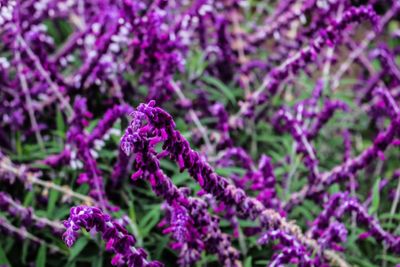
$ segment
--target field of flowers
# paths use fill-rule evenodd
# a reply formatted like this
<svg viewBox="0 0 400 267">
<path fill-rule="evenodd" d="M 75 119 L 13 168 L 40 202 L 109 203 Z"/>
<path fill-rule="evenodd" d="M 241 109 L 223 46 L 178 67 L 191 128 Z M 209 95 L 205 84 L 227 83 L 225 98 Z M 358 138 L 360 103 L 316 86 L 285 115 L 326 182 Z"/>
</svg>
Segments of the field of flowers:
<svg viewBox="0 0 400 267">
<path fill-rule="evenodd" d="M 59 266 L 206 267 L 296 266 L 305 267 L 400 266 L 400 0 L 103 0 L 0 0 L 0 266 Z"/>
</svg>

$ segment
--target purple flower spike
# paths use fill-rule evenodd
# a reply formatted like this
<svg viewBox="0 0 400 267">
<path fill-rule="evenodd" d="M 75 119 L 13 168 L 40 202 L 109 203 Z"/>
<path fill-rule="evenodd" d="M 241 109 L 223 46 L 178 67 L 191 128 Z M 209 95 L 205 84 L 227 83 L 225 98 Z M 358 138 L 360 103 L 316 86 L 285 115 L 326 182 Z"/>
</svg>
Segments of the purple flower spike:
<svg viewBox="0 0 400 267">
<path fill-rule="evenodd" d="M 289 58 L 279 66 L 270 71 L 268 75 L 265 77 L 261 86 L 256 92 L 249 96 L 247 100 L 242 105 L 239 114 L 249 117 L 254 117 L 254 113 L 256 106 L 264 103 L 278 92 L 280 83 L 288 77 L 290 73 L 295 73 L 308 64 L 315 61 L 317 56 L 325 45 L 331 46 L 337 42 L 340 38 L 341 33 L 350 23 L 359 22 L 364 19 L 366 20 L 370 20 L 373 25 L 377 25 L 378 16 L 370 6 L 367 7 L 363 6 L 358 8 L 352 7 L 345 11 L 341 19 L 337 21 L 332 21 L 331 25 L 327 29 L 320 32 L 320 36 L 313 41 L 310 45 L 300 51 L 295 55 L 293 57 Z"/>
<path fill-rule="evenodd" d="M 234 208 L 239 216 L 247 219 L 254 220 L 258 218 L 262 227 L 268 229 L 280 229 L 295 237 L 301 242 L 314 249 L 321 250 L 314 240 L 310 240 L 302 234 L 298 226 L 288 222 L 277 211 L 270 209 L 266 209 L 260 201 L 250 197 L 241 189 L 233 185 L 226 179 L 216 174 L 211 166 L 196 152 L 190 147 L 189 143 L 175 127 L 175 123 L 170 115 L 162 109 L 155 106 L 155 101 L 151 101 L 147 104 L 140 104 L 137 109 L 133 114 L 133 119 L 125 134 L 121 139 L 121 147 L 129 148 L 129 153 L 135 152 L 139 154 L 137 160 L 139 168 L 148 171 L 151 177 L 160 176 L 159 163 L 155 159 L 155 144 L 149 145 L 151 140 L 156 139 L 163 142 L 163 150 L 168 153 L 169 157 L 180 165 L 181 170 L 187 169 L 189 173 L 199 184 L 204 190 L 226 205 Z M 157 185 L 159 181 L 165 180 L 153 178 L 149 180 L 153 187 Z M 334 261 L 330 253 L 324 252 L 324 256 Z M 158 195 L 166 191 L 157 190 Z"/>
<path fill-rule="evenodd" d="M 117 255 L 113 259 L 113 264 L 135 267 L 159 267 L 164 266 L 160 263 L 155 261 L 150 263 L 147 259 L 147 254 L 140 248 L 138 249 L 134 247 L 136 241 L 134 237 L 128 233 L 128 231 L 119 224 L 113 221 L 109 215 L 105 214 L 98 208 L 85 206 L 71 207 L 69 220 L 64 221 L 64 225 L 67 229 L 63 235 L 63 239 L 67 246 L 70 247 L 74 244 L 78 236 L 78 232 L 81 228 L 85 228 L 88 231 L 94 230 L 97 232 L 101 233 L 103 239 L 107 244 L 107 248 L 111 249 Z"/>
</svg>

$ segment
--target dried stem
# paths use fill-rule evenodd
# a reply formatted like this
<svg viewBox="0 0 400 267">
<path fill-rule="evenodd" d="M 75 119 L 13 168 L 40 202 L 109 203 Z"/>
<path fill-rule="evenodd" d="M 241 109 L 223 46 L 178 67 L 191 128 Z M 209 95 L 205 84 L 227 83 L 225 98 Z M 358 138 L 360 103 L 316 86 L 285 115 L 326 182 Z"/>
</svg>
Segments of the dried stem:
<svg viewBox="0 0 400 267">
<path fill-rule="evenodd" d="M 47 189 L 52 189 L 60 192 L 64 195 L 68 197 L 73 197 L 77 199 L 81 200 L 88 205 L 92 205 L 96 203 L 96 201 L 90 197 L 72 191 L 69 187 L 65 186 L 61 186 L 57 185 L 50 181 L 44 181 L 39 178 L 39 173 L 32 172 L 27 170 L 26 166 L 22 165 L 17 166 L 13 164 L 7 157 L 3 156 L 0 160 L 0 170 L 8 172 L 14 175 L 24 182 L 25 178 L 28 184 L 34 184 L 39 185 Z"/>
<path fill-rule="evenodd" d="M 355 49 L 347 56 L 347 60 L 341 64 L 339 70 L 332 76 L 331 83 L 332 91 L 334 91 L 339 87 L 339 82 L 344 74 L 349 68 L 355 59 L 359 57 L 373 40 L 377 37 L 377 33 L 375 31 L 371 31 L 366 34 L 363 40 L 357 48 Z M 391 19 L 398 11 L 400 7 L 400 3 L 397 1 L 393 8 L 388 11 L 382 18 L 378 26 L 380 32 L 383 28 Z"/>
<path fill-rule="evenodd" d="M 39 217 L 34 214 L 32 214 L 32 218 L 33 220 L 45 225 L 49 226 L 54 229 L 62 230 L 66 228 L 58 221 L 52 221 L 48 219 L 43 217 Z M 10 197 L 8 199 L 8 203 L 12 205 L 14 208 L 19 209 L 21 208 L 21 204 L 20 204 L 16 202 Z"/>
<path fill-rule="evenodd" d="M 33 107 L 32 99 L 29 91 L 27 81 L 22 69 L 20 52 L 18 50 L 16 53 L 17 67 L 18 75 L 22 89 L 23 92 L 25 96 L 26 104 L 26 108 L 28 109 L 28 113 L 30 118 L 31 124 L 40 148 L 43 151 L 45 151 L 45 148 L 42 136 L 41 137 L 40 131 L 36 118 L 34 114 Z"/>
<path fill-rule="evenodd" d="M 66 112 L 68 117 L 71 117 L 74 113 L 73 109 L 69 103 L 61 93 L 59 90 L 58 86 L 52 81 L 49 75 L 42 65 L 40 61 L 35 54 L 30 48 L 21 35 L 17 35 L 17 40 L 22 46 L 27 53 L 29 57 L 33 60 L 36 68 L 46 81 L 50 88 L 57 97 L 61 103 Z"/>
<path fill-rule="evenodd" d="M 17 235 L 21 237 L 21 238 L 28 239 L 38 244 L 47 246 L 50 250 L 55 252 L 67 255 L 67 253 L 56 246 L 48 243 L 45 241 L 39 238 L 28 232 L 27 232 L 25 228 L 18 228 L 14 226 L 4 219 L 0 219 L 0 226 L 8 231 Z"/>
</svg>

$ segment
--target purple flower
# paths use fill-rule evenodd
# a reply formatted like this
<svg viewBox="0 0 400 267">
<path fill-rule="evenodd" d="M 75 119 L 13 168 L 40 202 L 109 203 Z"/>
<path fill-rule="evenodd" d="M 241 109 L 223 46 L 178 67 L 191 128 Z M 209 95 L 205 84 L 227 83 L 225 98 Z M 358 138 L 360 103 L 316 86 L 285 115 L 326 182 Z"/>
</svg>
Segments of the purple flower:
<svg viewBox="0 0 400 267">
<path fill-rule="evenodd" d="M 140 177 L 146 170 L 152 178 L 156 175 L 160 176 L 159 166 L 154 155 L 143 157 L 143 150 L 153 152 L 156 144 L 162 142 L 164 152 L 168 154 L 171 159 L 176 161 L 181 170 L 187 169 L 189 173 L 200 185 L 205 191 L 212 194 L 217 200 L 221 201 L 228 206 L 234 207 L 239 216 L 248 219 L 254 220 L 258 218 L 262 227 L 269 229 L 279 229 L 293 235 L 308 246 L 315 248 L 315 243 L 302 235 L 300 229 L 296 226 L 286 221 L 280 214 L 273 210 L 265 208 L 262 203 L 255 199 L 247 196 L 245 192 L 231 184 L 224 178 L 216 174 L 210 165 L 196 152 L 192 150 L 187 140 L 175 128 L 175 124 L 170 114 L 158 107 L 154 107 L 155 101 L 151 101 L 147 104 L 141 104 L 133 114 L 133 119 L 130 125 L 121 139 L 121 146 L 127 154 L 134 153 L 139 153 L 137 160 L 140 164 L 140 169 L 133 177 Z M 151 179 L 150 182 L 154 188 L 161 179 Z M 329 258 L 329 254 L 324 255 Z M 161 190 L 158 194 L 162 194 Z"/>
<path fill-rule="evenodd" d="M 320 130 L 329 120 L 333 115 L 336 110 L 341 109 L 344 111 L 349 111 L 348 105 L 344 103 L 344 102 L 336 100 L 332 100 L 334 101 L 327 101 L 324 105 L 323 109 L 321 111 L 317 116 L 316 121 L 311 127 L 307 135 L 308 139 L 313 139 L 317 135 Z"/>
<path fill-rule="evenodd" d="M 170 227 L 167 231 L 172 231 L 177 242 L 173 247 L 181 249 L 180 262 L 182 266 L 190 265 L 199 259 L 201 251 L 205 249 L 213 253 L 217 253 L 220 261 L 230 266 L 237 266 L 238 254 L 236 250 L 231 246 L 229 238 L 220 231 L 218 224 L 218 220 L 210 215 L 207 210 L 207 206 L 200 200 L 187 197 L 183 190 L 176 187 L 160 168 L 159 158 L 164 156 L 164 152 L 156 153 L 154 146 L 165 138 L 168 137 L 164 131 L 160 131 L 160 136 L 148 134 L 151 126 L 143 124 L 143 120 L 147 117 L 138 109 L 131 114 L 133 119 L 125 134 L 121 139 L 121 149 L 128 155 L 135 152 L 135 164 L 136 172 L 130 177 L 134 180 L 141 178 L 148 180 L 153 190 L 157 195 L 162 197 L 171 207 L 172 213 Z M 160 115 L 170 119 L 170 123 L 174 125 L 172 118 L 166 112 Z M 156 123 L 161 125 L 164 122 L 155 117 Z M 185 162 L 180 162 L 182 167 Z M 204 244 L 210 244 L 205 247 Z"/>
<path fill-rule="evenodd" d="M 367 226 L 369 235 L 373 236 L 378 241 L 382 241 L 392 250 L 396 253 L 399 253 L 400 245 L 400 236 L 396 236 L 384 231 L 377 220 L 368 214 L 367 210 L 354 198 L 349 197 L 347 193 L 338 193 L 331 196 L 329 200 L 324 207 L 324 209 L 313 223 L 311 230 L 311 234 L 314 238 L 318 238 L 321 243 L 327 245 L 333 241 L 340 242 L 345 242 L 346 230 L 344 229 L 342 224 L 335 223 L 331 223 L 332 219 L 342 220 L 345 213 L 355 212 L 357 223 Z"/>
<path fill-rule="evenodd" d="M 306 166 L 310 172 L 309 178 L 310 184 L 314 183 L 319 176 L 318 165 L 319 162 L 316 155 L 316 150 L 309 141 L 308 132 L 302 127 L 302 123 L 296 118 L 286 109 L 282 107 L 277 113 L 273 119 L 273 123 L 275 127 L 280 131 L 289 131 L 296 142 L 296 151 L 304 155 L 304 162 Z M 282 127 L 282 122 L 284 123 Z"/>
<path fill-rule="evenodd" d="M 305 48 L 301 50 L 294 56 L 288 59 L 279 66 L 270 71 L 268 75 L 265 77 L 261 86 L 258 90 L 248 97 L 248 99 L 242 104 L 239 115 L 243 115 L 249 117 L 254 117 L 254 112 L 257 105 L 261 105 L 277 93 L 280 83 L 288 77 L 290 73 L 297 73 L 302 68 L 315 60 L 317 56 L 321 51 L 324 45 L 329 45 L 331 46 L 338 41 L 341 33 L 350 23 L 359 22 L 363 19 L 370 20 L 373 25 L 377 25 L 378 17 L 374 11 L 370 6 L 367 7 L 364 6 L 357 8 L 352 7 L 345 11 L 340 20 L 336 21 L 332 21 L 330 26 L 325 30 L 321 30 L 319 38 L 317 38 Z"/>
<path fill-rule="evenodd" d="M 278 240 L 283 247 L 281 251 L 272 256 L 269 266 L 281 266 L 285 264 L 291 263 L 295 263 L 299 266 L 312 266 L 312 260 L 306 248 L 295 238 L 281 230 L 271 230 L 261 235 L 258 241 L 259 244 L 265 244 L 273 241 Z"/>
<path fill-rule="evenodd" d="M 40 229 L 46 226 L 50 227 L 50 228 L 54 233 L 59 234 L 62 230 L 62 225 L 58 222 L 51 221 L 46 218 L 42 218 L 35 215 L 32 207 L 25 207 L 18 202 L 13 199 L 10 195 L 4 192 L 0 192 L 0 207 L 2 211 L 7 213 L 13 217 L 19 217 L 21 220 L 23 225 L 26 227 L 34 226 Z"/>
<path fill-rule="evenodd" d="M 113 125 L 117 119 L 118 119 L 132 112 L 132 108 L 128 105 L 117 105 L 107 110 L 102 119 L 98 122 L 97 126 L 93 129 L 92 133 L 88 136 L 88 141 L 89 145 L 92 145 L 95 140 L 98 140 L 102 138 Z"/>
<path fill-rule="evenodd" d="M 105 214 L 99 209 L 94 207 L 80 206 L 71 208 L 70 217 L 64 223 L 66 230 L 62 238 L 69 248 L 74 244 L 78 236 L 78 232 L 82 227 L 88 231 L 92 230 L 101 233 L 103 239 L 107 244 L 107 248 L 112 250 L 117 255 L 113 259 L 112 263 L 120 266 L 120 264 L 135 267 L 145 266 L 152 267 L 157 267 L 164 266 L 160 263 L 155 261 L 151 262 L 147 260 L 147 254 L 143 249 L 134 247 L 136 241 L 134 237 L 128 233 L 129 232 L 119 224 L 113 221 L 109 215 Z"/>
</svg>

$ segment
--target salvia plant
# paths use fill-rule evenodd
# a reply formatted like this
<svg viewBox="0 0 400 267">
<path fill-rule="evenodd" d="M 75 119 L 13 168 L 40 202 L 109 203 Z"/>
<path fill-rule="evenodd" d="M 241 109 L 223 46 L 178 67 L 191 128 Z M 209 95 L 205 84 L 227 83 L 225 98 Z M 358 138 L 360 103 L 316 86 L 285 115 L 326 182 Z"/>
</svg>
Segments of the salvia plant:
<svg viewBox="0 0 400 267">
<path fill-rule="evenodd" d="M 400 0 L 289 0 L 273 1 L 243 0 L 195 0 L 179 1 L 157 0 L 0 0 L 0 266 L 130 266 L 134 267 L 189 266 L 223 266 L 230 267 L 275 266 L 325 267 L 330 266 L 400 266 Z"/>
</svg>

